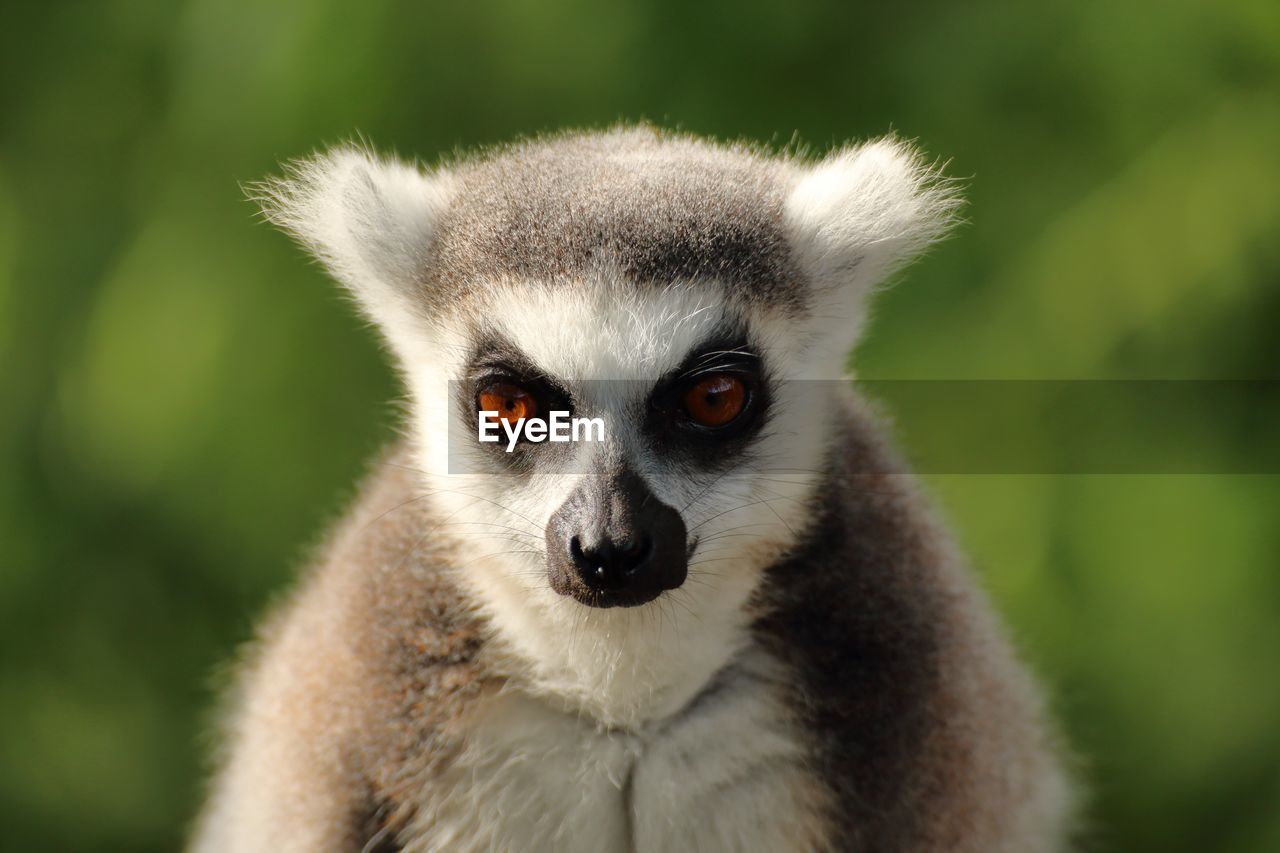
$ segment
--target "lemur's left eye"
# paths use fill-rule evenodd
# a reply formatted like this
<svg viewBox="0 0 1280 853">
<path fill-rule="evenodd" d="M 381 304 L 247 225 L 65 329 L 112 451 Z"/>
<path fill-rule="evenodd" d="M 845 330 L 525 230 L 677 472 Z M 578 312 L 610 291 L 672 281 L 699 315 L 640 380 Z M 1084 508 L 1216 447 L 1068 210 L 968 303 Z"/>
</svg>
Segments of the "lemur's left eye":
<svg viewBox="0 0 1280 853">
<path fill-rule="evenodd" d="M 476 402 L 478 412 L 497 412 L 500 420 L 505 421 L 514 426 L 517 421 L 534 417 L 538 414 L 537 400 L 532 391 L 519 385 L 508 382 L 495 382 L 484 387 L 477 395 Z"/>
<path fill-rule="evenodd" d="M 689 419 L 700 426 L 713 429 L 726 426 L 731 423 L 741 414 L 747 403 L 748 391 L 746 384 L 740 377 L 726 373 L 714 373 L 702 377 L 683 392 L 681 399 L 682 406 Z"/>
</svg>

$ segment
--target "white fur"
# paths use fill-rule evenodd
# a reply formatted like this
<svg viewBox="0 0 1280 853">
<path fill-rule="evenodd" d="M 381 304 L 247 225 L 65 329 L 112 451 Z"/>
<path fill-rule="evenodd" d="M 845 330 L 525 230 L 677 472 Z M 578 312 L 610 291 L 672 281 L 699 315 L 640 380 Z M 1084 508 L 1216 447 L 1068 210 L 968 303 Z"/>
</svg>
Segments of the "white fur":
<svg viewBox="0 0 1280 853">
<path fill-rule="evenodd" d="M 819 164 L 802 170 L 784 205 L 784 221 L 800 263 L 813 281 L 815 331 L 827 350 L 819 364 L 838 364 L 863 327 L 869 291 L 944 235 L 954 225 L 961 201 L 954 185 L 925 163 L 918 152 L 902 141 L 890 138 L 836 151 Z"/>
<path fill-rule="evenodd" d="M 407 851 L 445 850 L 468 851 L 497 850 L 657 853 L 671 850 L 780 851 L 813 849 L 822 797 L 803 767 L 805 750 L 793 733 L 777 695 L 772 664 L 753 653 L 716 680 L 715 687 L 671 720 L 633 731 L 605 730 L 588 719 L 556 711 L 516 690 L 492 697 L 467 731 L 467 747 L 445 773 L 425 784 L 414 823 L 402 837 Z"/>
<path fill-rule="evenodd" d="M 295 237 L 324 263 L 334 277 L 349 289 L 365 313 L 389 336 L 402 341 L 423 334 L 423 318 L 407 290 L 420 277 L 438 219 L 448 205 L 453 186 L 447 174 L 426 175 L 416 167 L 352 146 L 344 146 L 288 165 L 284 177 L 250 186 L 250 195 L 261 204 L 266 218 Z"/>
</svg>

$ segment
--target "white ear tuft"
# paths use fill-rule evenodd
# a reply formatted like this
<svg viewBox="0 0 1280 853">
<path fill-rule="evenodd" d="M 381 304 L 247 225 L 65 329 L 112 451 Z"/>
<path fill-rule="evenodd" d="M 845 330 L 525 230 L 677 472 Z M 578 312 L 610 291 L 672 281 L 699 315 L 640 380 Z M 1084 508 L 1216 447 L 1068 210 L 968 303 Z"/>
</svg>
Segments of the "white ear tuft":
<svg viewBox="0 0 1280 853">
<path fill-rule="evenodd" d="M 961 202 L 954 183 L 926 164 L 919 153 L 908 144 L 890 137 L 839 151 L 804 171 L 786 199 L 785 223 L 801 263 L 813 277 L 818 290 L 852 287 L 861 293 L 918 255 L 931 243 L 941 238 L 955 222 Z"/>
<path fill-rule="evenodd" d="M 450 188 L 447 175 L 426 175 L 409 164 L 378 157 L 368 151 L 347 145 L 286 165 L 284 175 L 249 187 L 249 196 L 260 204 L 267 220 L 284 229 L 306 246 L 357 298 L 372 318 L 386 326 L 397 314 L 414 308 L 405 296 L 422 281 L 436 225 L 449 202 Z"/>
</svg>

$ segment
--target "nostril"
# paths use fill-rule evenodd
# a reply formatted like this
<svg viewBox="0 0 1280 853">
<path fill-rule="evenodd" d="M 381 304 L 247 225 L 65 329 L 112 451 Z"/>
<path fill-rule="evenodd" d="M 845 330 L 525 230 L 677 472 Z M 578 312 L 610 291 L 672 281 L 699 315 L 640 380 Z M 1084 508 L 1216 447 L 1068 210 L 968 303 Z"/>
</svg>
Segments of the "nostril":
<svg viewBox="0 0 1280 853">
<path fill-rule="evenodd" d="M 630 541 L 619 547 L 617 551 L 618 562 L 624 571 L 631 572 L 638 568 L 648 559 L 653 547 L 652 539 L 646 535 L 634 540 Z"/>
<path fill-rule="evenodd" d="M 620 556 L 633 556 L 647 547 L 647 537 L 624 542 L 616 546 Z"/>
<path fill-rule="evenodd" d="M 620 542 L 607 539 L 597 544 L 585 546 L 579 534 L 569 538 L 568 549 L 570 558 L 582 577 L 597 582 L 611 583 L 628 579 L 646 564 L 654 550 L 654 543 L 648 535 L 627 539 Z"/>
</svg>

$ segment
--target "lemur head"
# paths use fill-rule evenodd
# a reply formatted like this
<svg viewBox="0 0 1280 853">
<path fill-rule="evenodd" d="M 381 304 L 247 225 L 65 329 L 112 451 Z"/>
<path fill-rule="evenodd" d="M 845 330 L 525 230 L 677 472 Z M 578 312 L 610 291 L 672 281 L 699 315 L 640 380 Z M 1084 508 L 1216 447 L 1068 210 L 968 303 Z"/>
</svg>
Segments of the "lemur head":
<svg viewBox="0 0 1280 853">
<path fill-rule="evenodd" d="M 492 615 L 499 632 L 549 689 L 579 695 L 604 717 L 623 721 L 677 705 L 733 652 L 763 569 L 802 534 L 815 508 L 815 492 L 840 402 L 829 381 L 841 378 L 846 354 L 859 331 L 869 290 L 945 231 L 958 203 L 951 189 L 903 142 L 886 140 L 840 150 L 818 163 L 641 128 L 552 137 L 514 145 L 428 172 L 347 146 L 297 164 L 261 193 L 268 216 L 303 241 L 348 289 L 385 337 L 409 386 L 423 490 L 439 508 L 439 536 L 459 543 L 457 569 Z M 533 441 L 527 426 L 557 410 L 569 418 L 599 419 L 574 442 Z M 480 441 L 485 422 L 499 441 Z"/>
</svg>

